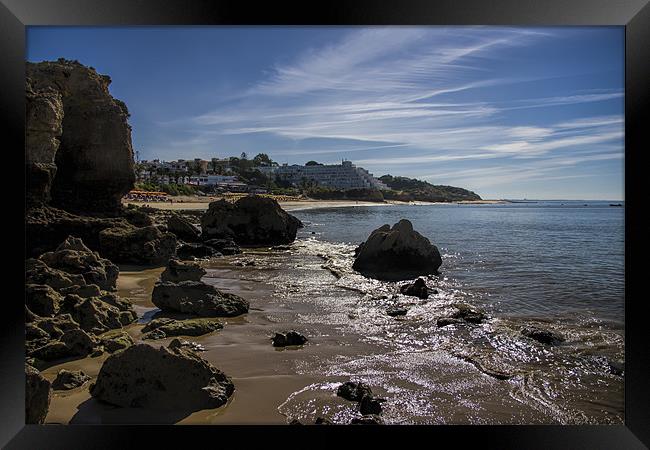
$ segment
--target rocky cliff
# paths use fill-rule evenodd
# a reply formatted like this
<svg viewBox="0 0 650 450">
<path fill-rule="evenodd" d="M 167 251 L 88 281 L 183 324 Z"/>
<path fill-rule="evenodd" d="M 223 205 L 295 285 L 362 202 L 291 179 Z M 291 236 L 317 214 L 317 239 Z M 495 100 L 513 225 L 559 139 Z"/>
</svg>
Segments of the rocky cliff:
<svg viewBox="0 0 650 450">
<path fill-rule="evenodd" d="M 27 63 L 26 108 L 26 163 L 28 203 L 49 203 L 70 211 L 97 212 L 111 212 L 120 209 L 120 198 L 131 189 L 135 180 L 131 130 L 127 121 L 129 114 L 124 103 L 112 97 L 108 89 L 110 77 L 99 74 L 92 68 L 73 61 L 61 59 L 55 62 Z"/>
</svg>

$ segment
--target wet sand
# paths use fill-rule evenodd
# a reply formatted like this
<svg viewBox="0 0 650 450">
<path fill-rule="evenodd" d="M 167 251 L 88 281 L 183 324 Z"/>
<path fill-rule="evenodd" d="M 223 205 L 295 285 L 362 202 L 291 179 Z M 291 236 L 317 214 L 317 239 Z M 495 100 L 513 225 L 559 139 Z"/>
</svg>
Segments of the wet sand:
<svg viewBox="0 0 650 450">
<path fill-rule="evenodd" d="M 265 310 L 265 299 L 270 293 L 270 287 L 252 281 L 238 280 L 237 271 L 227 270 L 212 270 L 204 280 L 222 290 L 243 296 L 251 302 L 251 311 L 243 317 L 221 319 L 225 329 L 205 336 L 185 338 L 203 345 L 206 349 L 201 355 L 232 378 L 236 388 L 235 394 L 226 406 L 213 410 L 204 410 L 191 413 L 150 411 L 140 409 L 118 408 L 95 401 L 90 395 L 89 388 L 93 380 L 78 388 L 68 391 L 54 391 L 46 422 L 62 424 L 125 423 L 233 424 L 286 424 L 288 419 L 277 410 L 291 393 L 315 382 L 315 378 L 295 374 L 293 368 L 296 360 L 311 352 L 309 346 L 293 350 L 281 350 L 271 347 L 270 338 L 275 330 L 279 330 Z M 146 316 L 157 310 L 151 302 L 151 291 L 163 268 L 141 269 L 131 266 L 123 266 L 117 284 L 119 295 L 132 300 L 139 317 Z M 107 355 L 64 362 L 48 368 L 41 373 L 52 382 L 60 369 L 81 370 L 95 379 Z M 140 342 L 142 322 L 125 328 L 136 342 Z M 172 338 L 155 341 L 143 341 L 155 346 L 168 344 Z"/>
</svg>

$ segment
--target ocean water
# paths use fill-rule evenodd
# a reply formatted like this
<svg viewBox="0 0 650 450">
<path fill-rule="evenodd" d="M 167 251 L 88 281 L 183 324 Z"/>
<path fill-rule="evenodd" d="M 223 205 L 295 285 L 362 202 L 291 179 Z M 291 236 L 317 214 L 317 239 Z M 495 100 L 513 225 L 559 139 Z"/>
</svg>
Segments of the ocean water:
<svg viewBox="0 0 650 450">
<path fill-rule="evenodd" d="M 499 313 L 508 316 L 570 317 L 581 316 L 608 321 L 623 327 L 624 285 L 624 207 L 611 207 L 609 201 L 539 201 L 532 203 L 517 203 L 486 205 L 448 205 L 333 208 L 299 211 L 293 213 L 308 225 L 300 237 L 308 237 L 313 230 L 317 240 L 336 243 L 358 244 L 364 241 L 371 231 L 385 224 L 393 224 L 403 218 L 410 220 L 414 228 L 439 248 L 444 261 L 440 271 L 444 276 L 455 281 L 467 292 L 474 294 L 479 302 Z"/>
<path fill-rule="evenodd" d="M 344 380 L 361 380 L 371 385 L 375 394 L 386 399 L 382 416 L 387 423 L 426 424 L 622 424 L 624 405 L 624 207 L 611 207 L 609 201 L 541 201 L 490 205 L 395 205 L 295 210 L 291 212 L 306 224 L 287 250 L 255 249 L 217 262 L 244 266 L 239 277 L 267 285 L 271 292 L 258 304 L 265 321 L 277 327 L 298 329 L 311 338 L 307 348 L 286 354 L 291 373 L 321 380 L 292 393 L 277 409 L 288 418 L 311 424 L 318 417 L 326 417 L 337 423 L 345 423 L 359 411 L 335 395 L 337 385 Z M 352 270 L 355 247 L 380 225 L 393 224 L 403 218 L 409 219 L 417 230 L 438 247 L 444 259 L 439 274 L 426 277 L 427 286 L 439 292 L 424 300 L 400 294 L 400 282 L 385 282 L 366 278 Z M 480 324 L 457 324 L 438 328 L 437 320 L 453 313 L 460 302 L 485 312 L 489 318 Z M 531 325 L 563 334 L 565 342 L 549 347 L 523 336 L 521 330 Z M 396 305 L 409 310 L 404 317 L 390 317 L 385 312 Z"/>
</svg>

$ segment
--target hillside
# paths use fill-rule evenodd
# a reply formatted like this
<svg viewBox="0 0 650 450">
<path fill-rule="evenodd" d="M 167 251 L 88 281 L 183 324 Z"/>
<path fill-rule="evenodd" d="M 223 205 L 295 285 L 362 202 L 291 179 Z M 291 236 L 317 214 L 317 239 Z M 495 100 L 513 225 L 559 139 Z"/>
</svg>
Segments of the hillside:
<svg viewBox="0 0 650 450">
<path fill-rule="evenodd" d="M 404 177 L 394 177 L 390 175 L 384 175 L 378 178 L 388 186 L 391 190 L 382 192 L 385 199 L 390 200 L 413 201 L 445 202 L 473 200 L 482 200 L 480 196 L 473 192 L 459 187 L 440 185 L 433 185 L 427 182 L 415 179 Z"/>
</svg>

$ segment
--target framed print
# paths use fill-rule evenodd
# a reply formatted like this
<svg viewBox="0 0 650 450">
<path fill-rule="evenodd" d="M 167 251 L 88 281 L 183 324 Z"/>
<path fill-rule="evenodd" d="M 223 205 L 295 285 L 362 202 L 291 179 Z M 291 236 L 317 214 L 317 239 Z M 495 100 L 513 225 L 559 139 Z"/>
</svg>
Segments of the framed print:
<svg viewBox="0 0 650 450">
<path fill-rule="evenodd" d="M 419 438 L 500 448 L 645 448 L 648 444 L 648 355 L 640 290 L 644 267 L 642 210 L 650 8 L 645 1 L 601 2 L 404 2 L 382 5 L 367 1 L 331 2 L 320 5 L 249 5 L 227 1 L 162 2 L 2 1 L 2 111 L 12 149 L 23 148 L 24 160 L 5 167 L 24 167 L 23 194 L 7 170 L 7 200 L 16 200 L 25 212 L 19 224 L 25 263 L 6 279 L 25 301 L 5 301 L 2 443 L 9 448 L 108 448 L 173 439 L 271 439 L 356 434 L 382 439 Z"/>
</svg>

